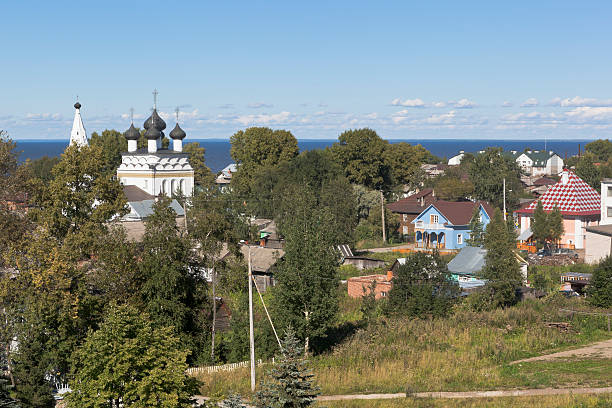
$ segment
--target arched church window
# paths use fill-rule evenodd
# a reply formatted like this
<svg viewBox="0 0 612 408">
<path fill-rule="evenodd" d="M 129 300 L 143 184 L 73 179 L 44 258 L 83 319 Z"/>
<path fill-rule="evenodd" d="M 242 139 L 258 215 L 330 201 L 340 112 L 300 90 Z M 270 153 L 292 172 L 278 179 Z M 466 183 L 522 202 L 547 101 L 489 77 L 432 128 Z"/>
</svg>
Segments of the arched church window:
<svg viewBox="0 0 612 408">
<path fill-rule="evenodd" d="M 162 180 L 161 187 L 161 194 L 166 194 L 167 191 L 166 180 Z"/>
<path fill-rule="evenodd" d="M 175 194 L 176 192 L 176 181 L 173 179 L 172 179 L 170 184 L 171 186 L 171 192 L 170 190 L 171 195 Z"/>
<path fill-rule="evenodd" d="M 179 185 L 180 191 L 183 195 L 184 194 L 186 193 L 185 188 L 185 183 L 184 179 L 180 179 Z"/>
</svg>

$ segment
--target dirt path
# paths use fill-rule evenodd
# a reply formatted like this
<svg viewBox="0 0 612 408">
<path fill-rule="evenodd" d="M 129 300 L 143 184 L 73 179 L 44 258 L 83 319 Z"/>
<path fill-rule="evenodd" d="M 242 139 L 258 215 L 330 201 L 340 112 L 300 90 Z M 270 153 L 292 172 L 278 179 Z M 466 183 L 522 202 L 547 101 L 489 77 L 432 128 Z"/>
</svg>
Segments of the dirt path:
<svg viewBox="0 0 612 408">
<path fill-rule="evenodd" d="M 511 362 L 510 365 L 516 364 L 524 362 L 540 361 L 553 360 L 559 358 L 563 358 L 578 357 L 583 358 L 587 357 L 598 358 L 612 358 L 612 339 L 592 344 L 582 348 L 564 351 L 520 360 Z"/>
<path fill-rule="evenodd" d="M 565 388 L 557 389 L 553 388 L 533 389 L 511 390 L 474 391 L 462 392 L 420 392 L 409 395 L 414 398 L 459 399 L 478 398 L 511 397 L 542 396 L 549 395 L 565 395 L 570 394 L 574 395 L 583 394 L 601 394 L 612 393 L 612 387 L 604 387 L 602 388 Z M 391 399 L 404 398 L 409 397 L 404 393 L 395 393 L 391 394 L 357 394 L 337 395 L 321 396 L 316 399 L 319 401 L 361 400 L 370 400 Z M 200 396 L 196 396 L 198 404 L 203 404 L 208 398 Z"/>
<path fill-rule="evenodd" d="M 549 395 L 580 394 L 595 394 L 612 393 L 612 387 L 606 387 L 602 388 L 576 388 L 556 389 L 552 388 L 536 389 L 514 390 L 473 391 L 467 392 L 421 392 L 412 394 L 411 397 L 422 398 L 441 398 L 452 399 L 475 398 L 506 397 L 538 396 Z M 395 394 L 366 394 L 344 395 L 322 396 L 317 399 L 320 401 L 355 400 L 385 399 L 404 398 L 408 395 L 404 393 L 397 393 Z"/>
</svg>

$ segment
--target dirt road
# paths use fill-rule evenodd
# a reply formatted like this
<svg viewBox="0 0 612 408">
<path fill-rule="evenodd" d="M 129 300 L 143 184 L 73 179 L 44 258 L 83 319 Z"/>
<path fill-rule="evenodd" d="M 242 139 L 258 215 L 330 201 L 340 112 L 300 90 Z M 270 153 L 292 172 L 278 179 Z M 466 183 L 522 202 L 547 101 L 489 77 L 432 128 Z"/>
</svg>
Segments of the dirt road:
<svg viewBox="0 0 612 408">
<path fill-rule="evenodd" d="M 581 348 L 550 354 L 524 359 L 511 362 L 510 365 L 512 365 L 524 362 L 541 361 L 552 360 L 556 359 L 577 357 L 580 358 L 612 358 L 612 339 L 592 344 Z"/>
</svg>

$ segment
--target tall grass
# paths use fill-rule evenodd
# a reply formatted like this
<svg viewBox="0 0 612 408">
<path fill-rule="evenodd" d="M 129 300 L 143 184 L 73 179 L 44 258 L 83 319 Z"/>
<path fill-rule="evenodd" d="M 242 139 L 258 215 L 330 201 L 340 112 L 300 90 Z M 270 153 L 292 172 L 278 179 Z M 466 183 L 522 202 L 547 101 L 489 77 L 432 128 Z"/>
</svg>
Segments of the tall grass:
<svg viewBox="0 0 612 408">
<path fill-rule="evenodd" d="M 559 311 L 560 308 L 589 309 L 582 299 L 570 299 L 554 296 L 544 300 L 529 300 L 510 308 L 486 312 L 473 312 L 459 305 L 451 317 L 431 320 L 396 318 L 383 318 L 356 333 L 331 351 L 312 358 L 311 362 L 316 378 L 325 395 L 351 393 L 421 391 L 449 391 L 482 390 L 517 386 L 515 381 L 509 382 L 500 367 L 511 361 L 594 341 L 609 338 L 603 317 L 567 314 Z M 230 390 L 245 392 L 247 370 L 200 377 L 206 384 L 201 392 L 212 394 Z M 572 323 L 572 330 L 566 333 L 545 325 L 552 321 L 564 321 Z"/>
</svg>

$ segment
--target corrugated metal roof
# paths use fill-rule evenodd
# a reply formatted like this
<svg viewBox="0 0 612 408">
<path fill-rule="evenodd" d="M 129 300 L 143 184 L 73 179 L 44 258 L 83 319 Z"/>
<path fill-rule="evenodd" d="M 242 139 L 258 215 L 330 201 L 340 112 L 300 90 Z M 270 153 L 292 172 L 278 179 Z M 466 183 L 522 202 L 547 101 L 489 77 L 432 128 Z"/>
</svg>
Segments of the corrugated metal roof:
<svg viewBox="0 0 612 408">
<path fill-rule="evenodd" d="M 451 273 L 460 274 L 474 274 L 481 271 L 485 263 L 485 256 L 487 251 L 484 248 L 467 246 L 461 249 L 459 253 L 448 263 L 448 268 Z"/>
</svg>

